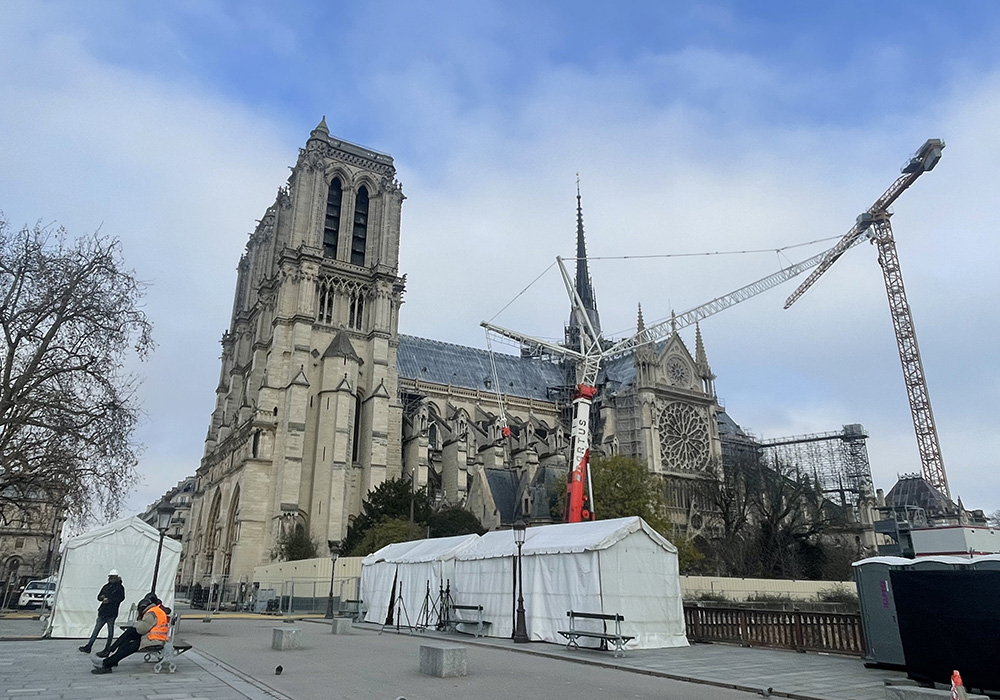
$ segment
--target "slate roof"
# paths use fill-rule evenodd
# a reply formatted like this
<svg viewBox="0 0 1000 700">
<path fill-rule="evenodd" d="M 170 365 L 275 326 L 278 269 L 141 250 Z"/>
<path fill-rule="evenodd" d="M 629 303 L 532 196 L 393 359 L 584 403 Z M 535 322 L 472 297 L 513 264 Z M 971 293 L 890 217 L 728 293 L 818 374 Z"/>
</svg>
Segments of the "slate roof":
<svg viewBox="0 0 1000 700">
<path fill-rule="evenodd" d="M 512 523 L 518 502 L 517 494 L 519 487 L 516 473 L 509 469 L 501 468 L 484 468 L 484 475 L 489 485 L 495 504 L 500 515 L 501 523 Z"/>
<path fill-rule="evenodd" d="M 361 362 L 361 358 L 357 354 L 346 332 L 341 328 L 334 337 L 327 349 L 323 354 L 323 358 L 334 357 L 343 357 Z"/>
<path fill-rule="evenodd" d="M 721 435 L 734 435 L 743 437 L 747 437 L 743 429 L 724 411 L 720 410 L 717 415 L 717 424 Z"/>
<path fill-rule="evenodd" d="M 397 355 L 397 369 L 400 377 L 466 388 L 493 391 L 489 352 L 481 349 L 400 334 Z M 527 358 L 501 353 L 494 353 L 497 372 L 504 394 L 546 400 L 554 400 L 545 389 L 565 386 L 566 380 L 559 366 L 546 360 Z M 634 381 L 635 371 L 633 358 L 630 353 L 607 362 L 602 369 L 601 383 L 607 382 L 614 391 Z M 724 435 L 745 435 L 739 425 L 723 410 L 717 416 L 720 432 Z"/>
<path fill-rule="evenodd" d="M 494 391 L 489 351 L 480 349 L 400 334 L 397 355 L 397 370 L 400 378 L 412 379 L 465 388 Z M 541 359 L 527 358 L 501 353 L 494 353 L 499 381 L 505 394 L 521 397 L 553 401 L 547 389 L 565 385 L 566 381 L 558 365 Z"/>
<path fill-rule="evenodd" d="M 633 355 L 631 352 L 603 363 L 599 379 L 599 383 L 607 382 L 612 385 L 616 389 L 634 382 L 635 378 L 635 367 Z"/>
<path fill-rule="evenodd" d="M 929 514 L 956 512 L 957 508 L 954 502 L 935 488 L 920 475 L 904 475 L 899 477 L 896 483 L 885 496 L 886 505 L 897 506 L 909 505 L 921 507 Z"/>
</svg>

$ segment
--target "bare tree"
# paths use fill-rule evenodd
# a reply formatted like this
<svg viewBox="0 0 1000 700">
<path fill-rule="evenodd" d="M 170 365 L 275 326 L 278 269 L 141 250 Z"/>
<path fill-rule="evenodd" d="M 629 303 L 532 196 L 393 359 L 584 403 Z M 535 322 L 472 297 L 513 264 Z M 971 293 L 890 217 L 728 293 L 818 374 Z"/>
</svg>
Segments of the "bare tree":
<svg viewBox="0 0 1000 700">
<path fill-rule="evenodd" d="M 57 503 L 73 519 L 84 520 L 99 513 L 113 517 L 132 488 L 139 449 L 132 436 L 141 413 L 136 401 L 137 378 L 126 370 L 126 361 L 133 353 L 143 360 L 152 349 L 151 326 L 140 306 L 145 285 L 137 280 L 132 271 L 124 269 L 119 241 L 95 233 L 70 241 L 63 229 L 51 232 L 39 226 L 13 231 L 0 213 L 0 469 L 0 520 L 23 517 L 25 509 L 39 500 Z"/>
<path fill-rule="evenodd" d="M 717 523 L 708 541 L 717 573 L 733 576 L 751 576 L 757 574 L 760 560 L 756 555 L 754 534 L 752 530 L 753 502 L 747 487 L 747 473 L 756 466 L 756 457 L 740 457 L 733 463 L 725 463 L 717 470 L 718 478 L 705 480 L 699 483 L 699 497 Z"/>
<path fill-rule="evenodd" d="M 753 509 L 752 517 L 757 539 L 756 551 L 759 558 L 762 575 L 777 578 L 818 578 L 824 553 L 818 539 L 835 524 L 842 524 L 843 514 L 824 498 L 820 486 L 797 466 L 774 461 L 770 466 L 758 461 L 747 473 L 748 489 Z"/>
<path fill-rule="evenodd" d="M 716 571 L 722 575 L 775 578 L 817 578 L 827 571 L 836 569 L 838 548 L 828 541 L 846 523 L 844 510 L 825 498 L 819 484 L 798 466 L 774 462 L 767 463 L 758 455 L 746 454 L 724 463 L 718 479 L 704 482 L 700 496 L 716 524 L 706 542 Z"/>
</svg>

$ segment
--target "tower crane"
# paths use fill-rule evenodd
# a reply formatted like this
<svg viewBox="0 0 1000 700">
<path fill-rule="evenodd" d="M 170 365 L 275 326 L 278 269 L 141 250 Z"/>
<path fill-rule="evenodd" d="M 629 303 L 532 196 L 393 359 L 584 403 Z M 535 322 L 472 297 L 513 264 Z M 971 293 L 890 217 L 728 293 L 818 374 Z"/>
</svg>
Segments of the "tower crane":
<svg viewBox="0 0 1000 700">
<path fill-rule="evenodd" d="M 492 359 L 491 333 L 508 338 L 535 350 L 542 349 L 553 355 L 574 362 L 576 367 L 576 389 L 574 393 L 571 438 L 572 465 L 567 484 L 567 495 L 564 519 L 567 523 L 593 519 L 593 498 L 589 470 L 590 436 L 590 411 L 597 389 L 597 381 L 602 362 L 655 342 L 675 332 L 770 289 L 823 262 L 833 253 L 832 249 L 813 256 L 680 314 L 672 314 L 669 319 L 645 328 L 630 337 L 610 345 L 602 339 L 592 324 L 581 299 L 561 257 L 556 258 L 576 318 L 581 329 L 579 348 L 571 348 L 486 322 L 480 324 L 486 331 Z M 505 438 L 509 433 L 500 384 L 495 375 L 494 384 L 497 388 L 500 422 Z M 860 242 L 859 238 L 843 246 L 844 251 Z M 586 479 L 588 496 L 583 492 Z M 494 376 L 497 368 L 493 362 Z"/>
<path fill-rule="evenodd" d="M 877 247 L 879 263 L 882 270 L 919 451 L 923 476 L 928 483 L 950 499 L 950 493 L 910 308 L 905 293 L 899 260 L 889 219 L 891 215 L 887 208 L 921 175 L 933 169 L 940 160 L 945 143 L 939 139 L 928 139 L 901 169 L 901 174 L 870 208 L 861 214 L 852 228 L 827 254 L 821 263 L 786 300 L 784 308 L 789 308 L 849 248 L 866 238 Z"/>
</svg>

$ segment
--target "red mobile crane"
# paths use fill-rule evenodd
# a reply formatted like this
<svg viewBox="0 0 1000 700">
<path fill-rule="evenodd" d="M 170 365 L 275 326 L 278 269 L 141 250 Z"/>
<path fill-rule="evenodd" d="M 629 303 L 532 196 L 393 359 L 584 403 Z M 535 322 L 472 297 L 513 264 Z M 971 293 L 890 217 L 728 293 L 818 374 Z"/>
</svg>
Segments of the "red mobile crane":
<svg viewBox="0 0 1000 700">
<path fill-rule="evenodd" d="M 491 333 L 513 340 L 530 349 L 542 349 L 556 356 L 576 362 L 576 390 L 574 394 L 571 434 L 572 467 L 568 476 L 566 505 L 563 518 L 565 522 L 578 522 L 594 519 L 594 499 L 589 470 L 590 444 L 590 413 L 593 400 L 597 393 L 597 383 L 601 362 L 621 355 L 664 338 L 681 328 L 687 327 L 784 282 L 827 259 L 837 249 L 830 249 L 680 314 L 672 314 L 669 319 L 641 330 L 631 337 L 610 345 L 599 336 L 592 324 L 561 257 L 556 259 L 581 331 L 580 349 L 569 348 L 483 321 L 481 325 L 486 331 L 492 359 Z M 492 368 L 500 412 L 500 424 L 504 437 L 510 436 L 504 400 L 494 362 Z M 843 250 L 859 243 L 858 239 L 847 244 Z"/>
</svg>

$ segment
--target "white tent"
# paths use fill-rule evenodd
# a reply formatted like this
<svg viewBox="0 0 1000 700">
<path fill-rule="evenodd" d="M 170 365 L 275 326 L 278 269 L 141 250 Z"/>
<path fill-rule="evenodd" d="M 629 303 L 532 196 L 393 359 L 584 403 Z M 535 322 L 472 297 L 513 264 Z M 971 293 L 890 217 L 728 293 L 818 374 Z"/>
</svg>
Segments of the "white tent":
<svg viewBox="0 0 1000 700">
<path fill-rule="evenodd" d="M 565 643 L 557 631 L 568 627 L 568 610 L 623 615 L 622 634 L 635 636 L 627 648 L 687 647 L 676 548 L 638 517 L 631 517 L 600 521 L 529 527 L 522 549 L 523 589 L 528 634 L 532 640 Z M 491 635 L 504 638 L 512 634 L 513 569 L 517 548 L 511 531 L 492 531 L 456 554 L 452 587 L 455 603 L 484 606 L 484 617 L 492 622 Z"/>
<path fill-rule="evenodd" d="M 137 517 L 120 520 L 68 540 L 63 554 L 53 608 L 47 633 L 54 638 L 87 638 L 93 630 L 99 605 L 97 595 L 107 580 L 108 570 L 119 570 L 126 592 L 126 598 L 119 610 L 119 622 L 124 622 L 131 607 L 149 592 L 154 572 L 160 533 Z M 181 543 L 166 537 L 163 542 L 156 592 L 168 607 L 173 607 L 175 579 L 180 559 Z"/>
<path fill-rule="evenodd" d="M 406 617 L 399 616 L 400 621 L 405 623 L 408 616 L 410 625 L 416 625 L 429 589 L 432 603 L 437 604 L 441 588 L 446 586 L 454 577 L 454 559 L 457 553 L 472 545 L 480 538 L 476 534 L 413 541 L 388 545 L 362 559 L 361 598 L 367 608 L 366 621 L 382 624 L 386 619 L 390 601 L 402 597 L 406 613 Z M 395 595 L 393 599 L 393 587 L 395 583 Z"/>
</svg>

